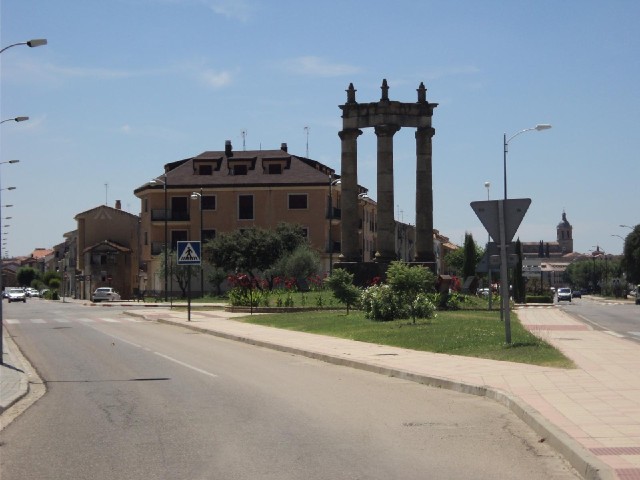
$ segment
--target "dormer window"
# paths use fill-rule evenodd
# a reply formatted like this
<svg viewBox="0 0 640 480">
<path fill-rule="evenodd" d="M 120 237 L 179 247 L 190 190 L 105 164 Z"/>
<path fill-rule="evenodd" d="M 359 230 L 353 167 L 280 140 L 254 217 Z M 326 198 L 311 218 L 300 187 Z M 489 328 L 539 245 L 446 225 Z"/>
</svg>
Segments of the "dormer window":
<svg viewBox="0 0 640 480">
<path fill-rule="evenodd" d="M 278 175 L 282 174 L 282 164 L 272 163 L 268 165 L 267 173 L 271 175 Z"/>
<path fill-rule="evenodd" d="M 205 165 L 199 165 L 198 168 L 198 175 L 212 175 L 213 173 L 213 166 L 209 164 L 209 165 L 203 164 Z"/>
<path fill-rule="evenodd" d="M 247 175 L 248 171 L 247 165 L 234 165 L 232 170 L 232 174 L 235 175 Z"/>
</svg>

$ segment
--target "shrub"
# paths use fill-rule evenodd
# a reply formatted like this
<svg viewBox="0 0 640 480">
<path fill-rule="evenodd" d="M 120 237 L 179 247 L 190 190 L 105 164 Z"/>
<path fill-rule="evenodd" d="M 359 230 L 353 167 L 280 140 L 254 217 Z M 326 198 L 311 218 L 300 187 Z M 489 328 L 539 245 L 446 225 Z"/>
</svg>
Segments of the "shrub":
<svg viewBox="0 0 640 480">
<path fill-rule="evenodd" d="M 389 285 L 376 285 L 369 287 L 362 292 L 360 301 L 366 318 L 377 321 L 390 321 L 396 318 L 401 318 L 402 314 L 400 313 L 401 307 L 397 297 Z"/>
<path fill-rule="evenodd" d="M 333 272 L 331 276 L 325 279 L 325 282 L 328 288 L 331 289 L 335 298 L 343 303 L 347 306 L 347 315 L 349 312 L 350 306 L 356 304 L 360 297 L 361 290 L 353 284 L 353 275 L 343 269 L 337 268 Z"/>
</svg>

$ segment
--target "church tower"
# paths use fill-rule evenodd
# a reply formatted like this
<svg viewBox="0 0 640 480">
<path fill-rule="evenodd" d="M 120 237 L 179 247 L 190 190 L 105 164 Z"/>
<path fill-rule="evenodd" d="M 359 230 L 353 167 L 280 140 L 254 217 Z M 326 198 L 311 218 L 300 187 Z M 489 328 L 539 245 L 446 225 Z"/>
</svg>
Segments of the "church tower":
<svg viewBox="0 0 640 480">
<path fill-rule="evenodd" d="M 566 214 L 563 210 L 562 216 L 562 220 L 557 226 L 557 241 L 560 247 L 560 249 L 563 255 L 569 253 L 573 253 L 573 246 L 572 227 L 566 218 Z"/>
</svg>

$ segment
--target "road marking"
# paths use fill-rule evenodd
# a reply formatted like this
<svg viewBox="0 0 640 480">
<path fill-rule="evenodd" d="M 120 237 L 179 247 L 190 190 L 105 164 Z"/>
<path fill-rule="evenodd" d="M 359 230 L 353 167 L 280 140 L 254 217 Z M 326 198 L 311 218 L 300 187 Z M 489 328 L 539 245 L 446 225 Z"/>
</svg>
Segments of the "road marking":
<svg viewBox="0 0 640 480">
<path fill-rule="evenodd" d="M 640 337 L 640 331 L 631 331 L 627 332 L 627 333 L 636 337 Z"/>
<path fill-rule="evenodd" d="M 70 321 L 69 319 L 61 318 L 56 318 L 55 321 L 59 323 L 69 323 Z"/>
<path fill-rule="evenodd" d="M 6 323 L 11 324 L 19 324 L 20 322 L 20 320 L 16 319 L 5 319 Z"/>
<path fill-rule="evenodd" d="M 47 322 L 43 319 L 31 319 L 31 323 L 42 324 Z"/>
<path fill-rule="evenodd" d="M 617 332 L 606 330 L 602 331 L 612 336 L 614 336 L 620 338 L 625 338 L 625 335 L 617 333 Z"/>
<path fill-rule="evenodd" d="M 176 359 L 167 355 L 157 352 L 152 352 L 159 356 L 166 359 L 193 370 L 200 373 L 216 378 L 218 377 L 217 375 L 206 371 L 199 368 L 183 362 Z"/>
<path fill-rule="evenodd" d="M 94 321 L 93 319 L 85 318 L 78 318 L 77 320 L 84 323 L 93 323 Z"/>
<path fill-rule="evenodd" d="M 120 321 L 116 319 L 106 318 L 101 318 L 99 319 L 105 322 L 112 323 L 120 323 Z"/>
</svg>

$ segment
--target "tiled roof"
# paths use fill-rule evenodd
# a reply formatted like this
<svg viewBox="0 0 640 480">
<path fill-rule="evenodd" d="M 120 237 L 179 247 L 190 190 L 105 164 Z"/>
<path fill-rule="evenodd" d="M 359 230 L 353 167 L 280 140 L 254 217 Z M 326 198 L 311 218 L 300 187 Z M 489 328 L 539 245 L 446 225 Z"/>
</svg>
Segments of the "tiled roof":
<svg viewBox="0 0 640 480">
<path fill-rule="evenodd" d="M 167 188 L 178 187 L 205 187 L 209 186 L 219 188 L 240 186 L 295 185 L 328 185 L 330 175 L 334 174 L 333 179 L 337 178 L 333 169 L 317 161 L 293 155 L 282 149 L 280 150 L 265 150 L 233 151 L 231 156 L 227 156 L 224 151 L 206 151 L 194 157 L 171 163 L 166 165 Z M 281 174 L 269 174 L 268 165 L 279 162 L 282 166 Z M 213 165 L 212 174 L 200 174 L 198 165 Z M 234 165 L 247 165 L 246 174 L 233 174 Z M 147 184 L 136 189 L 135 193 L 151 186 Z M 162 183 L 158 182 L 152 188 L 163 188 Z"/>
</svg>

